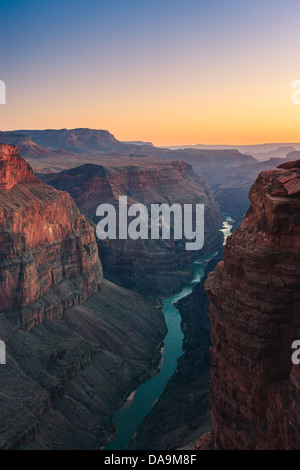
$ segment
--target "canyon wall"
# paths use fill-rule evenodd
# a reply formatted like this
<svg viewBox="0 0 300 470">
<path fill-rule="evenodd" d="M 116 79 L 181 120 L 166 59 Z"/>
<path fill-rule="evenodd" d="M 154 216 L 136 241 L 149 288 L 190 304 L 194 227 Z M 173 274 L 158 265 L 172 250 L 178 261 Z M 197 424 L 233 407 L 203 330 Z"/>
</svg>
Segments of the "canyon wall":
<svg viewBox="0 0 300 470">
<path fill-rule="evenodd" d="M 0 249 L 1 253 L 0 266 L 0 311 L 11 311 L 11 315 L 16 317 L 24 329 L 29 329 L 34 325 L 41 322 L 45 317 L 51 318 L 62 314 L 66 307 L 83 301 L 98 290 L 102 279 L 102 271 L 93 229 L 77 208 L 68 193 L 58 191 L 37 179 L 29 165 L 19 155 L 16 147 L 0 144 Z"/>
<path fill-rule="evenodd" d="M 300 339 L 300 160 L 278 170 L 262 172 L 252 187 L 249 195 L 251 206 L 239 230 L 235 231 L 227 240 L 224 259 L 209 276 L 205 287 L 211 303 L 210 310 L 212 344 L 211 354 L 212 366 L 210 397 L 213 432 L 202 438 L 195 448 L 232 449 L 300 449 L 300 375 L 299 366 L 293 366 L 291 359 L 293 340 Z"/>
<path fill-rule="evenodd" d="M 171 233 L 171 240 L 113 240 L 99 241 L 101 259 L 105 269 L 119 273 L 138 270 L 146 272 L 171 271 L 204 255 L 216 251 L 217 247 L 217 231 L 220 218 L 218 206 L 215 202 L 207 182 L 204 178 L 194 172 L 191 166 L 182 161 L 163 161 L 147 159 L 147 162 L 136 159 L 125 165 L 124 163 L 99 165 L 88 164 L 56 174 L 41 175 L 44 181 L 58 189 L 65 189 L 70 193 L 80 210 L 92 221 L 96 223 L 101 219 L 95 215 L 97 208 L 100 204 L 107 203 L 113 204 L 118 211 L 119 196 L 124 195 L 128 197 L 128 205 L 136 203 L 142 203 L 150 210 L 151 204 L 205 204 L 205 247 L 200 251 L 186 251 L 185 246 L 185 240 L 174 240 Z"/>
<path fill-rule="evenodd" d="M 223 256 L 221 247 L 218 256 L 207 262 L 201 282 L 195 286 L 191 294 L 179 301 L 176 305 L 180 312 L 182 318 L 181 327 L 184 334 L 183 349 L 184 353 L 178 360 L 176 371 L 167 384 L 164 391 L 155 404 L 150 414 L 146 416 L 129 446 L 129 450 L 158 450 L 162 449 L 167 450 L 182 448 L 198 440 L 201 435 L 209 430 L 211 426 L 209 403 L 209 386 L 211 365 L 209 351 L 211 343 L 210 336 L 209 302 L 205 293 L 204 284 L 208 274 L 214 269 L 217 263 Z"/>
<path fill-rule="evenodd" d="M 0 339 L 6 343 L 6 365 L 1 365 L 0 408 L 0 449 L 98 449 L 106 445 L 114 432 L 112 421 L 114 411 L 138 385 L 156 372 L 160 359 L 160 351 L 166 330 L 163 314 L 159 303 L 102 279 L 102 270 L 93 228 L 77 208 L 69 194 L 50 187 L 35 177 L 31 168 L 19 155 L 16 147 L 2 144 L 0 148 Z"/>
</svg>

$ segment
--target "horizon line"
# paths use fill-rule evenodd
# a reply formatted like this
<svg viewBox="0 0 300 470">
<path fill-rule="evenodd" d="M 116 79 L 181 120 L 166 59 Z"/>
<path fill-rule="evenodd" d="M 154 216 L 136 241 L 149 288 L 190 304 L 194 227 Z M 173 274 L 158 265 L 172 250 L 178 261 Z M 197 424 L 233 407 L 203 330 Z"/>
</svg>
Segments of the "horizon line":
<svg viewBox="0 0 300 470">
<path fill-rule="evenodd" d="M 22 129 L 4 130 L 0 130 L 0 132 L 19 132 L 28 130 L 29 131 L 59 131 L 66 130 L 68 131 L 81 130 L 102 131 L 107 132 L 113 136 L 117 140 L 124 143 L 129 142 L 142 142 L 146 145 L 150 143 L 156 147 L 162 148 L 177 147 L 181 147 L 183 148 L 200 146 L 207 147 L 247 147 L 263 145 L 300 145 L 300 140 L 292 142 L 282 141 L 275 142 L 275 141 L 268 142 L 246 143 L 238 144 L 240 143 L 222 144 L 218 144 L 214 143 L 210 144 L 206 143 L 186 144 L 167 144 L 161 145 L 153 144 L 152 140 L 146 140 L 135 138 L 136 139 L 121 140 L 116 137 L 112 132 L 107 129 L 100 128 L 82 127 L 68 128 L 64 127 L 62 128 L 32 128 Z"/>
</svg>

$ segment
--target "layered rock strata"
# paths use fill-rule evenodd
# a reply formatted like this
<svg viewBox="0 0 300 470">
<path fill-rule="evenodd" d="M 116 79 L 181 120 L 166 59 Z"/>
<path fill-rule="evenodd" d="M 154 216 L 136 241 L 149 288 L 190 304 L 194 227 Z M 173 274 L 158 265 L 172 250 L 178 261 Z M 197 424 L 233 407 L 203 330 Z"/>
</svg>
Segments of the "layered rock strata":
<svg viewBox="0 0 300 470">
<path fill-rule="evenodd" d="M 166 162 L 149 159 L 145 168 L 145 162 L 140 163 L 136 160 L 128 165 L 109 166 L 89 164 L 47 176 L 43 175 L 43 179 L 49 184 L 58 189 L 65 189 L 70 193 L 80 210 L 92 221 L 96 223 L 101 219 L 95 215 L 97 208 L 100 204 L 107 203 L 113 204 L 118 209 L 119 196 L 127 196 L 129 205 L 136 203 L 142 203 L 150 210 L 151 204 L 182 204 L 205 204 L 205 245 L 201 251 L 186 251 L 185 246 L 185 240 L 174 240 L 171 232 L 171 240 L 110 240 L 99 242 L 101 259 L 105 269 L 112 271 L 116 270 L 119 274 L 124 271 L 131 272 L 138 270 L 149 272 L 176 270 L 181 266 L 217 249 L 217 232 L 219 221 L 219 210 L 208 185 L 204 178 L 196 174 L 188 164 L 182 161 Z"/>
<path fill-rule="evenodd" d="M 206 290 L 211 302 L 210 311 L 212 341 L 213 345 L 211 352 L 212 366 L 210 400 L 213 431 L 199 442 L 198 448 L 230 449 L 300 449 L 300 375 L 299 366 L 293 365 L 291 360 L 293 340 L 300 338 L 300 175 L 299 161 L 286 165 L 282 169 L 261 173 L 250 191 L 251 206 L 240 229 L 227 239 L 224 260 L 218 264 L 216 270 L 210 274 L 206 283 Z"/>
<path fill-rule="evenodd" d="M 113 433 L 112 419 L 115 410 L 139 384 L 157 371 L 162 343 L 166 328 L 160 304 L 156 301 L 147 300 L 143 296 L 102 280 L 102 270 L 93 228 L 79 211 L 68 193 L 59 191 L 37 179 L 29 166 L 19 155 L 15 146 L 0 145 L 0 338 L 6 344 L 6 364 L 0 367 L 0 449 L 98 449 L 106 445 Z"/>
<path fill-rule="evenodd" d="M 41 323 L 44 318 L 53 318 L 61 315 L 66 307 L 80 303 L 98 290 L 102 279 L 102 270 L 93 228 L 77 208 L 68 193 L 56 190 L 37 179 L 29 165 L 19 155 L 16 147 L 8 145 L 0 145 L 0 311 L 7 311 L 25 329 L 29 329 L 36 324 Z"/>
</svg>

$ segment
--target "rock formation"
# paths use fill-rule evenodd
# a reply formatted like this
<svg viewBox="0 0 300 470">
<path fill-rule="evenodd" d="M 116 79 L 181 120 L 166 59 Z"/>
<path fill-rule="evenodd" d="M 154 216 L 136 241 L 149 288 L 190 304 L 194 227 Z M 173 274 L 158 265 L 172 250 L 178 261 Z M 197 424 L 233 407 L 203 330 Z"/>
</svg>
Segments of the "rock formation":
<svg viewBox="0 0 300 470">
<path fill-rule="evenodd" d="M 33 171 L 28 163 L 24 159 L 19 156 L 18 150 L 16 146 L 8 145 L 0 145 L 0 190 L 6 189 L 6 190 L 10 189 L 18 183 L 36 183 L 39 181 L 35 176 Z"/>
<path fill-rule="evenodd" d="M 147 159 L 147 164 L 136 159 L 127 165 L 123 164 L 98 165 L 88 164 L 55 174 L 42 175 L 44 181 L 58 189 L 65 189 L 70 193 L 80 210 L 92 221 L 96 223 L 100 220 L 96 215 L 96 209 L 100 204 L 109 203 L 118 206 L 119 196 L 126 195 L 128 199 L 128 204 L 139 203 L 145 204 L 149 210 L 151 204 L 201 204 L 205 204 L 205 246 L 200 254 L 208 254 L 217 250 L 217 232 L 219 221 L 219 210 L 207 183 L 205 179 L 193 171 L 190 165 L 182 161 L 163 161 Z M 109 240 L 99 243 L 101 259 L 105 268 L 111 271 L 115 269 L 120 274 L 124 268 L 128 271 L 138 269 L 145 272 L 166 271 L 174 270 L 188 262 L 200 258 L 199 252 L 193 251 L 186 251 L 184 240 L 173 241 L 171 235 L 171 240 Z"/>
<path fill-rule="evenodd" d="M 102 277 L 102 271 L 93 229 L 77 208 L 68 193 L 58 191 L 46 185 L 36 178 L 30 166 L 19 155 L 16 147 L 8 145 L 0 144 L 0 270 L 0 311 L 12 310 L 12 316 L 17 311 L 20 324 L 26 329 L 30 329 L 33 325 L 40 323 L 45 317 L 52 318 L 61 315 L 66 307 L 81 302 L 98 290 Z"/>
<path fill-rule="evenodd" d="M 2 144 L 0 148 L 0 340 L 6 343 L 6 364 L 1 366 L 0 409 L 0 449 L 98 449 L 106 444 L 113 433 L 112 419 L 115 410 L 139 384 L 157 371 L 162 343 L 166 330 L 163 314 L 157 300 L 151 300 L 102 279 L 102 272 L 93 228 L 79 211 L 68 193 L 59 191 L 37 179 L 30 167 L 18 154 L 16 147 Z"/>
<path fill-rule="evenodd" d="M 197 448 L 232 449 L 300 449 L 300 375 L 299 366 L 293 366 L 291 359 L 293 341 L 300 338 L 300 174 L 299 161 L 281 169 L 261 173 L 252 187 L 249 197 L 252 204 L 240 229 L 227 239 L 224 259 L 209 276 L 205 287 L 211 303 L 210 310 L 212 344 L 211 354 L 212 366 L 210 400 L 213 431 L 198 443 Z"/>
</svg>

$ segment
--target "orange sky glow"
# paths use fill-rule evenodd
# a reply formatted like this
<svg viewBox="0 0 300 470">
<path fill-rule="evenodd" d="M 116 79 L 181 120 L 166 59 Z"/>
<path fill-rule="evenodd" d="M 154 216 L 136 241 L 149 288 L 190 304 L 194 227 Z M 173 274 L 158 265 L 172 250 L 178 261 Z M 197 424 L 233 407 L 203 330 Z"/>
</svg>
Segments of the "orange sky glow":
<svg viewBox="0 0 300 470">
<path fill-rule="evenodd" d="M 73 10 L 69 11 L 64 0 L 56 5 L 61 5 L 60 16 L 53 27 L 52 10 L 44 11 L 41 2 L 32 1 L 32 10 L 21 11 L 25 2 L 19 2 L 19 10 L 12 11 L 13 7 L 7 1 L 7 18 L 14 13 L 14 24 L 5 26 L 0 33 L 5 44 L 0 79 L 5 80 L 7 87 L 7 104 L 0 106 L 0 130 L 90 127 L 109 130 L 118 140 L 137 140 L 150 141 L 156 145 L 213 144 L 250 144 L 270 142 L 300 142 L 300 106 L 292 103 L 292 83 L 300 77 L 300 59 L 299 55 L 300 31 L 298 24 L 300 5 L 296 1 L 250 2 L 243 5 L 233 0 L 225 2 L 188 1 L 189 9 L 180 2 L 168 0 L 162 5 L 155 1 L 158 11 L 148 5 L 142 8 L 136 1 L 129 2 L 131 9 L 116 0 L 120 10 L 112 10 L 109 2 L 75 1 Z M 26 32 L 24 18 L 27 12 Z M 83 34 L 78 35 L 79 24 Z M 98 25 L 103 17 L 103 27 Z"/>
</svg>

